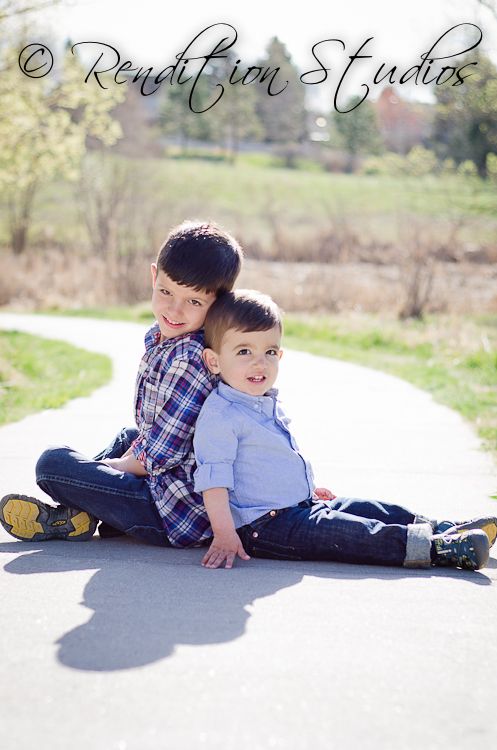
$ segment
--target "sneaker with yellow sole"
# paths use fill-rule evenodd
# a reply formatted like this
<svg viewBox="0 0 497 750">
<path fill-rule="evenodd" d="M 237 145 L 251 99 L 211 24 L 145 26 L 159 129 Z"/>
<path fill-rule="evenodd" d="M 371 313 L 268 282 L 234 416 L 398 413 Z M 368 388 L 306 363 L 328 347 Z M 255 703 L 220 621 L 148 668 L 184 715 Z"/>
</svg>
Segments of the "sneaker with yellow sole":
<svg viewBox="0 0 497 750">
<path fill-rule="evenodd" d="M 480 529 L 484 531 L 488 536 L 490 548 L 494 544 L 497 538 L 497 517 L 493 516 L 486 516 L 473 519 L 464 522 L 448 521 L 440 521 L 435 530 L 435 534 L 460 534 L 464 531 L 470 531 Z"/>
<path fill-rule="evenodd" d="M 93 536 L 98 521 L 92 516 L 85 512 L 63 506 L 52 506 L 35 498 L 17 494 L 8 494 L 0 502 L 0 522 L 9 534 L 20 540 L 36 542 L 57 539 L 72 541 L 87 541 Z"/>
</svg>

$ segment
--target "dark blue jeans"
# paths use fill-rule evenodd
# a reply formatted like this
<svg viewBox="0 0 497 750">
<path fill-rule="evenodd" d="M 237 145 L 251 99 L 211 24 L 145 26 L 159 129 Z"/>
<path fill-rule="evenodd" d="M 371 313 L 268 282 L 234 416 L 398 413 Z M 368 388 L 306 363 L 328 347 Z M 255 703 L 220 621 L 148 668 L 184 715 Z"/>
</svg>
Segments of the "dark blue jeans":
<svg viewBox="0 0 497 750">
<path fill-rule="evenodd" d="M 364 564 L 417 567 L 427 567 L 430 563 L 430 554 L 432 527 L 426 519 L 416 516 L 404 507 L 375 501 L 349 498 L 337 498 L 329 501 L 305 501 L 293 507 L 272 511 L 253 522 L 237 530 L 246 551 L 250 556 L 290 560 L 322 560 Z"/>
<path fill-rule="evenodd" d="M 51 447 L 42 454 L 36 465 L 36 479 L 38 486 L 59 504 L 84 511 L 116 529 L 133 536 L 147 543 L 170 546 L 168 539 L 145 478 L 118 471 L 102 463 L 103 458 L 119 458 L 126 452 L 137 435 L 137 430 L 132 428 L 124 428 L 106 449 L 93 458 L 86 457 L 66 446 Z"/>
</svg>

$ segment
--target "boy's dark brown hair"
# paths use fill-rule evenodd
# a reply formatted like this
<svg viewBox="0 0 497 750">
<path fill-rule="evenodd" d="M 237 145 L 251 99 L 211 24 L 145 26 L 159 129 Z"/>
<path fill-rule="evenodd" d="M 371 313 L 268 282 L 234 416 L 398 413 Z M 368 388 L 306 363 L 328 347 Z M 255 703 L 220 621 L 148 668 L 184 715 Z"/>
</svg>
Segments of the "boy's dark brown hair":
<svg viewBox="0 0 497 750">
<path fill-rule="evenodd" d="M 212 292 L 217 296 L 231 289 L 240 271 L 243 257 L 243 253 L 239 244 L 230 234 L 214 223 L 186 221 L 172 230 L 159 252 L 157 259 L 158 270 L 163 272 L 178 284 L 191 287 L 199 291 Z"/>
<path fill-rule="evenodd" d="M 283 329 L 281 311 L 271 297 L 255 290 L 235 290 L 223 294 L 217 298 L 208 310 L 204 324 L 205 340 L 206 346 L 218 353 L 225 333 L 231 329 L 243 332 L 265 331 L 277 326 L 281 333 Z"/>
</svg>

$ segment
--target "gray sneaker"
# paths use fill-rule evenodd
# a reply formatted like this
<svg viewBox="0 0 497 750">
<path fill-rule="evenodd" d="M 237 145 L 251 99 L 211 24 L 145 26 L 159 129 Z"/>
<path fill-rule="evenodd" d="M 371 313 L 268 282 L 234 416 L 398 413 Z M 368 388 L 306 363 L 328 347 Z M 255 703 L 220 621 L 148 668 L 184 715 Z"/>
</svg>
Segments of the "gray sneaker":
<svg viewBox="0 0 497 750">
<path fill-rule="evenodd" d="M 485 566 L 489 557 L 489 540 L 487 534 L 481 529 L 467 530 L 452 534 L 446 533 L 432 536 L 432 564 L 436 566 L 447 566 L 458 567 L 469 570 L 477 570 Z"/>
<path fill-rule="evenodd" d="M 55 507 L 34 498 L 17 494 L 8 494 L 0 502 L 0 522 L 9 534 L 20 540 L 36 542 L 57 539 L 72 541 L 85 541 L 91 538 L 95 531 L 97 519 L 85 512 L 59 505 Z"/>
</svg>

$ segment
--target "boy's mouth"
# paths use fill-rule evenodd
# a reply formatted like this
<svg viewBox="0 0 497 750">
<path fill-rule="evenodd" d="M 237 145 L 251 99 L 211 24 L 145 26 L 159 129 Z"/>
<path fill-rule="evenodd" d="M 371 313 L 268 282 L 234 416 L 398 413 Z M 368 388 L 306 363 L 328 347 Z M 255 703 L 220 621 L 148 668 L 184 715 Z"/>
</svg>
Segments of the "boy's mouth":
<svg viewBox="0 0 497 750">
<path fill-rule="evenodd" d="M 266 377 L 262 375 L 260 376 L 252 376 L 247 378 L 249 381 L 255 384 L 259 384 L 265 381 L 266 379 Z"/>
<path fill-rule="evenodd" d="M 178 328 L 184 324 L 183 322 L 178 322 L 170 319 L 166 316 L 163 314 L 162 316 L 165 322 L 170 326 L 174 328 Z"/>
</svg>

